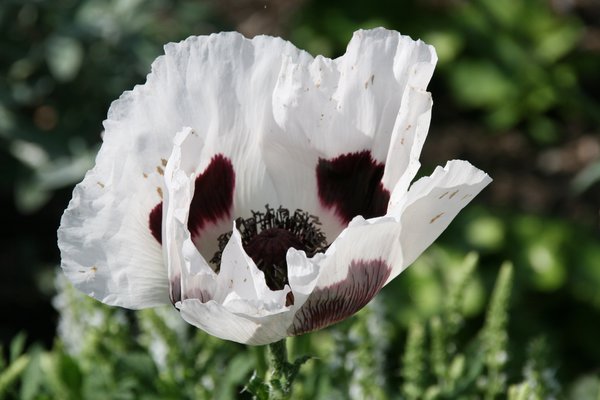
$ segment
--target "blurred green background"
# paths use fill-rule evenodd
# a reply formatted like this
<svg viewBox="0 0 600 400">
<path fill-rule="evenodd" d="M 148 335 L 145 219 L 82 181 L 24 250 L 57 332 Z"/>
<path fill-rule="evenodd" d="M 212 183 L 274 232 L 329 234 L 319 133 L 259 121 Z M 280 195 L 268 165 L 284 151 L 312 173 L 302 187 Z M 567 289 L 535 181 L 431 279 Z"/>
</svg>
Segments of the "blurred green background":
<svg viewBox="0 0 600 400">
<path fill-rule="evenodd" d="M 389 321 L 400 333 L 392 344 L 401 347 L 410 321 L 435 315 L 445 301 L 443 287 L 453 280 L 449 269 L 471 251 L 480 253 L 479 266 L 464 295 L 467 330 L 479 327 L 499 265 L 506 260 L 514 262 L 514 285 L 508 330 L 516 361 L 531 337 L 545 336 L 563 386 L 600 372 L 600 2 L 593 0 L 409 0 L 401 1 L 315 0 L 263 1 L 245 0 L 202 1 L 132 0 L 4 0 L 0 6 L 0 202 L 3 211 L 0 286 L 0 342 L 8 345 L 19 332 L 26 331 L 28 344 L 40 343 L 49 348 L 54 342 L 58 314 L 51 304 L 59 255 L 56 245 L 56 229 L 73 187 L 91 166 L 99 146 L 103 121 L 110 103 L 123 92 L 144 81 L 153 59 L 162 53 L 162 44 L 223 30 L 238 30 L 250 37 L 259 34 L 277 34 L 315 55 L 340 56 L 355 29 L 383 26 L 431 43 L 436 47 L 440 60 L 430 87 L 435 102 L 430 132 L 422 155 L 423 174 L 453 158 L 466 159 L 490 174 L 495 181 L 465 210 L 431 250 L 380 295 L 389 306 Z"/>
</svg>

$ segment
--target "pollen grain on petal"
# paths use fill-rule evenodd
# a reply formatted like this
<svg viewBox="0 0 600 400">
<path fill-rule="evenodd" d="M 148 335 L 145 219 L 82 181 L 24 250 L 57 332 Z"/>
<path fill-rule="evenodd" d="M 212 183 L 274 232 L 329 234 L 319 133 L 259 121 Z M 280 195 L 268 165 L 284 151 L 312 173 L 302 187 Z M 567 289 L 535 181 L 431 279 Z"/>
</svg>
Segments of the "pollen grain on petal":
<svg viewBox="0 0 600 400">
<path fill-rule="evenodd" d="M 429 223 L 431 224 L 438 220 L 438 219 L 444 215 L 444 212 L 440 213 L 435 216 L 431 219 Z"/>
<path fill-rule="evenodd" d="M 156 170 L 161 176 L 164 175 L 164 169 L 162 167 L 158 166 L 157 165 Z"/>
<path fill-rule="evenodd" d="M 459 193 L 459 190 L 455 190 L 457 191 L 452 192 L 449 197 L 449 199 L 452 199 L 455 195 Z"/>
<path fill-rule="evenodd" d="M 95 279 L 98 268 L 95 265 L 89 268 L 78 270 L 78 271 L 80 275 L 78 279 L 77 280 L 81 282 L 89 282 Z"/>
<path fill-rule="evenodd" d="M 375 76 L 372 74 L 368 80 L 364 82 L 364 88 L 366 89 L 370 86 L 368 85 L 373 85 Z"/>
</svg>

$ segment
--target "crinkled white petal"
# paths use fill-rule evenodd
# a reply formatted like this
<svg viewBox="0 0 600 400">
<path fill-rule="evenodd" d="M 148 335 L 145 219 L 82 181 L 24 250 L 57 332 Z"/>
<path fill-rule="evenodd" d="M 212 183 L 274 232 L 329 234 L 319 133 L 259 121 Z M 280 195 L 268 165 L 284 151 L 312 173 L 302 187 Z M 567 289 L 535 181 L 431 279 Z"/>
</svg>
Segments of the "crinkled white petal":
<svg viewBox="0 0 600 400">
<path fill-rule="evenodd" d="M 273 291 L 266 284 L 264 273 L 259 269 L 251 258 L 246 254 L 242 244 L 241 236 L 234 223 L 231 238 L 224 249 L 218 279 L 218 290 L 214 299 L 218 302 L 237 312 L 246 312 L 252 308 L 252 315 L 264 315 L 274 312 L 280 312 L 285 304 L 285 298 L 290 288 Z M 244 307 L 243 311 L 239 310 L 238 307 Z"/>
<path fill-rule="evenodd" d="M 407 267 L 439 236 L 461 209 L 491 181 L 488 175 L 464 161 L 449 161 L 445 168 L 437 168 L 430 177 L 423 178 L 414 183 L 408 193 L 404 192 L 398 205 L 389 209 L 385 216 L 367 220 L 356 216 L 332 244 L 324 255 L 319 255 L 308 261 L 314 263 L 319 274 L 314 290 L 298 313 L 290 330 L 290 334 L 297 334 L 319 329 L 348 317 L 370 301 L 382 287 L 394 278 Z"/>
<path fill-rule="evenodd" d="M 401 232 L 401 225 L 392 218 L 383 217 L 366 220 L 361 217 L 356 217 L 331 245 L 324 255 L 320 254 L 304 262 L 312 264 L 315 272 L 318 276 L 312 291 L 301 308 L 297 312 L 293 323 L 288 330 L 289 335 L 296 335 L 320 329 L 351 316 L 370 301 L 384 285 L 395 264 L 402 262 L 402 250 L 398 243 Z M 302 254 L 297 254 L 298 258 L 302 259 Z"/>
<path fill-rule="evenodd" d="M 155 189 L 161 186 L 154 186 L 149 182 L 144 182 L 148 186 L 138 195 L 133 194 L 140 185 L 134 183 L 135 178 L 129 175 L 120 176 L 115 166 L 100 162 L 113 150 L 108 144 L 99 153 L 96 167 L 87 173 L 84 181 L 75 188 L 72 199 L 62 217 L 58 235 L 58 245 L 61 251 L 62 267 L 66 275 L 77 289 L 107 304 L 137 309 L 169 303 L 167 271 L 163 264 L 160 246 L 150 234 L 148 227 L 148 215 L 154 204 L 152 198 L 160 199 Z M 144 179 L 140 171 L 140 180 Z M 131 200 L 136 200 L 135 207 Z"/>
<path fill-rule="evenodd" d="M 196 299 L 188 299 L 176 304 L 184 320 L 212 335 L 228 340 L 251 345 L 263 345 L 278 341 L 289 335 L 289 330 L 298 312 L 314 289 L 320 269 L 317 264 L 306 258 L 304 252 L 290 249 L 287 255 L 289 284 L 293 293 L 294 301 L 293 305 L 285 306 L 286 298 L 289 288 L 278 291 L 270 291 L 264 280 L 264 274 L 254 266 L 253 262 L 242 250 L 234 250 L 236 254 L 220 267 L 230 270 L 223 277 L 219 276 L 221 294 L 206 303 Z M 263 291 L 263 298 L 251 297 L 259 291 Z M 234 246 L 240 239 L 232 239 L 228 245 Z M 245 286 L 251 279 L 255 279 L 254 284 Z M 237 258 L 243 266 L 233 263 Z M 229 272 L 234 272 L 237 276 L 232 276 Z M 247 295 L 247 298 L 240 295 Z"/>
<path fill-rule="evenodd" d="M 173 150 L 165 169 L 165 179 L 166 193 L 163 205 L 162 231 L 164 260 L 167 267 L 172 301 L 178 301 L 182 298 L 210 296 L 216 289 L 216 275 L 194 245 L 189 231 L 187 227 L 191 203 L 194 193 L 194 187 L 197 165 L 194 161 L 195 155 L 199 153 L 203 145 L 202 138 L 194 132 L 190 127 L 182 129 L 175 137 Z"/>
<path fill-rule="evenodd" d="M 322 258 L 318 261 L 320 272 L 317 284 L 319 288 L 330 286 L 347 278 L 348 272 L 353 260 L 383 260 L 390 265 L 402 258 L 401 248 L 397 244 L 401 227 L 393 218 L 383 217 L 366 220 L 359 216 L 354 218 L 348 226 L 330 246 Z"/>
<path fill-rule="evenodd" d="M 402 266 L 396 266 L 390 280 L 413 262 L 427 248 L 433 243 L 462 209 L 486 186 L 493 180 L 488 175 L 465 161 L 459 160 L 453 160 L 447 162 L 444 168 L 438 167 L 431 176 L 421 178 L 412 185 L 406 195 L 405 203 L 389 210 L 390 215 L 400 216 L 403 229 L 399 244 L 403 248 L 404 260 Z"/>
<path fill-rule="evenodd" d="M 237 314 L 232 312 L 226 307 L 213 300 L 204 303 L 196 299 L 189 299 L 176 304 L 184 320 L 212 335 L 223 339 L 251 345 L 262 345 L 281 340 L 287 336 L 286 331 L 293 317 L 293 313 L 289 312 L 263 317 L 254 317 L 244 314 Z"/>
<path fill-rule="evenodd" d="M 289 335 L 289 330 L 298 312 L 314 289 L 319 273 L 319 266 L 307 259 L 303 252 L 290 249 L 287 256 L 289 281 L 295 303 L 285 306 L 287 289 L 264 294 L 264 298 L 252 298 L 253 294 L 257 291 L 256 287 L 245 286 L 252 278 L 248 276 L 253 274 L 256 279 L 255 284 L 259 290 L 271 291 L 264 281 L 264 274 L 259 270 L 253 271 L 253 262 L 241 249 L 234 258 L 230 258 L 229 261 L 240 260 L 243 266 L 222 263 L 221 268 L 226 268 L 240 276 L 232 276 L 227 272 L 219 283 L 220 295 L 213 300 L 203 302 L 197 299 L 188 299 L 176 304 L 184 320 L 212 335 L 228 340 L 251 345 L 262 345 L 278 341 Z M 235 244 L 238 240 L 232 239 L 228 245 Z M 248 294 L 249 298 L 244 298 L 240 296 Z M 246 260 L 248 269 L 243 265 Z"/>
<path fill-rule="evenodd" d="M 126 92 L 112 104 L 105 125 L 104 142 L 96 160 L 96 165 L 74 191 L 72 200 L 63 217 L 58 234 L 63 267 L 68 277 L 82 291 L 106 303 L 133 308 L 148 307 L 168 302 L 168 288 L 167 269 L 163 266 L 160 243 L 154 238 L 149 228 L 149 214 L 161 201 L 166 190 L 163 176 L 166 163 L 173 149 L 173 136 L 184 127 L 190 127 L 202 138 L 203 146 L 194 159 L 197 171 L 203 171 L 215 154 L 223 154 L 232 162 L 236 175 L 233 206 L 237 215 L 248 215 L 250 209 L 260 209 L 267 203 L 279 205 L 276 189 L 262 159 L 261 148 L 264 133 L 280 130 L 273 118 L 271 97 L 284 58 L 296 59 L 310 57 L 279 38 L 259 37 L 249 40 L 237 33 L 222 33 L 209 36 L 195 37 L 165 46 L 165 54 L 154 62 L 146 83 Z M 220 234 L 214 226 L 206 226 L 212 229 L 199 240 L 212 240 Z M 224 231 L 229 230 L 228 222 L 215 226 Z"/>
<path fill-rule="evenodd" d="M 267 133 L 265 145 L 265 163 L 280 197 L 289 209 L 300 208 L 319 217 L 323 223 L 323 231 L 331 242 L 344 227 L 340 221 L 322 207 L 315 189 L 317 185 L 315 167 L 320 158 L 331 159 L 344 154 L 369 151 L 375 161 L 393 163 L 393 168 L 385 175 L 382 182 L 386 188 L 392 188 L 401 176 L 406 175 L 406 186 L 412 179 L 418 168 L 412 160 L 418 158 L 429 124 L 431 102 L 422 100 L 437 59 L 434 48 L 393 31 L 375 29 L 355 32 L 344 55 L 334 60 L 318 56 L 314 59 L 301 59 L 306 63 L 300 63 L 288 57 L 283 64 L 273 95 L 273 109 L 275 120 L 282 130 Z"/>
<path fill-rule="evenodd" d="M 155 103 L 156 113 L 168 113 L 167 122 L 177 121 L 182 126 L 190 126 L 199 134 L 205 137 L 205 146 L 195 159 L 202 171 L 215 154 L 222 154 L 232 162 L 235 173 L 234 210 L 235 215 L 250 216 L 250 211 L 262 208 L 266 203 L 280 205 L 278 194 L 263 161 L 263 138 L 268 132 L 279 131 L 272 117 L 271 95 L 284 55 L 295 60 L 306 55 L 289 43 L 277 38 L 259 37 L 249 40 L 236 33 L 224 33 L 207 37 L 193 37 L 179 43 L 173 43 L 165 46 L 165 57 L 156 61 L 153 70 L 157 72 L 153 77 L 163 92 L 161 96 L 170 100 Z M 229 223 L 208 227 L 200 247 L 211 253 L 217 249 L 210 246 L 220 234 L 229 229 Z"/>
<path fill-rule="evenodd" d="M 420 41 L 415 41 L 396 32 L 380 28 L 371 30 L 355 32 L 343 57 L 333 60 L 318 56 L 307 65 L 299 65 L 291 60 L 284 63 L 274 94 L 273 109 L 276 121 L 283 127 L 287 135 L 303 135 L 322 157 L 330 158 L 345 153 L 371 149 L 376 160 L 384 161 L 388 151 L 390 136 L 401 108 L 411 106 L 403 98 L 403 93 L 411 88 L 425 89 L 432 74 L 437 58 L 433 48 Z"/>
<path fill-rule="evenodd" d="M 297 311 L 304 303 L 314 288 L 318 274 L 318 267 L 307 260 L 303 253 L 297 260 L 295 256 L 299 253 L 292 249 L 288 252 L 290 285 L 284 289 L 272 291 L 266 284 L 263 272 L 258 269 L 253 261 L 244 251 L 239 233 L 235 228 L 231 238 L 223 252 L 221 267 L 214 296 L 208 301 L 200 299 L 188 298 L 176 303 L 182 317 L 188 322 L 212 335 L 228 340 L 254 345 L 268 344 L 282 339 L 287 336 L 288 330 L 294 319 Z M 295 303 L 286 306 L 286 297 L 291 289 Z"/>
<path fill-rule="evenodd" d="M 306 257 L 305 252 L 290 248 L 287 253 L 286 257 L 288 277 L 289 284 L 294 295 L 294 304 L 292 308 L 296 309 L 302 306 L 307 296 L 314 290 L 320 272 L 319 261 L 325 256 L 319 253 L 310 259 Z"/>
<path fill-rule="evenodd" d="M 419 157 L 428 132 L 431 116 L 432 103 L 431 94 L 420 89 L 412 87 L 404 92 L 402 103 L 407 106 L 402 107 L 393 129 L 385 166 L 386 165 L 382 182 L 385 188 L 394 188 L 390 201 L 390 206 L 395 205 L 407 190 L 410 183 L 414 178 L 420 166 Z"/>
</svg>

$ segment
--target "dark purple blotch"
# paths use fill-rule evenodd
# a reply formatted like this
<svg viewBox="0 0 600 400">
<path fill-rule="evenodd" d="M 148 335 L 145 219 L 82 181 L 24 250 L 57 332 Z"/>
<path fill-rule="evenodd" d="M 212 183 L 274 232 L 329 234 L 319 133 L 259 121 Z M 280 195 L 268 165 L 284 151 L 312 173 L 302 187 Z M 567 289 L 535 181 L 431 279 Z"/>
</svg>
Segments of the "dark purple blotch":
<svg viewBox="0 0 600 400">
<path fill-rule="evenodd" d="M 193 239 L 197 239 L 206 223 L 215 223 L 220 220 L 231 217 L 232 213 L 235 182 L 235 173 L 231 161 L 221 154 L 216 154 L 212 159 L 205 171 L 196 178 L 194 194 L 191 202 L 188 223 L 188 227 Z M 162 201 L 151 210 L 149 217 L 149 228 L 153 237 L 162 244 Z"/>
<path fill-rule="evenodd" d="M 162 219 L 163 205 L 162 201 L 154 207 L 151 211 L 149 217 L 149 227 L 151 233 L 158 242 L 162 244 Z"/>
<path fill-rule="evenodd" d="M 370 151 L 366 151 L 344 154 L 332 159 L 319 159 L 316 170 L 319 199 L 323 207 L 333 210 L 345 225 L 354 217 L 358 215 L 369 218 L 385 215 L 390 196 L 390 192 L 381 183 L 384 171 L 384 164 L 376 162 L 371 156 Z"/>
</svg>

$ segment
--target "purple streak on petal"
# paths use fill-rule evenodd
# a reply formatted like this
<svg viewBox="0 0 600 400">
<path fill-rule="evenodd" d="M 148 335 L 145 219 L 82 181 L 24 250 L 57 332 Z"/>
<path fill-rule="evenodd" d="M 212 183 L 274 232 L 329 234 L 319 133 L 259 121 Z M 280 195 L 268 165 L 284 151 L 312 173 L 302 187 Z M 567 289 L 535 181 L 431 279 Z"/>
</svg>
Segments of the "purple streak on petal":
<svg viewBox="0 0 600 400">
<path fill-rule="evenodd" d="M 328 287 L 317 289 L 312 293 L 296 314 L 294 322 L 289 329 L 289 335 L 298 335 L 320 329 L 342 320 L 354 314 L 368 303 L 379 291 L 385 283 L 391 271 L 391 267 L 382 259 L 376 260 L 356 260 L 352 261 L 345 279 Z"/>
<path fill-rule="evenodd" d="M 177 275 L 170 278 L 170 299 L 172 303 L 173 304 L 178 303 L 176 302 L 181 301 L 181 276 L 182 275 L 178 274 Z"/>
<path fill-rule="evenodd" d="M 330 160 L 319 159 L 316 170 L 318 192 L 321 204 L 325 208 L 334 209 L 335 213 L 344 223 L 348 223 L 352 218 L 358 215 L 368 218 L 385 215 L 391 192 L 384 188 L 381 182 L 384 171 L 384 164 L 379 163 L 372 159 L 370 152 L 365 150 L 361 152 L 344 154 Z"/>
<path fill-rule="evenodd" d="M 231 161 L 221 154 L 216 154 L 212 159 L 205 171 L 196 178 L 194 195 L 190 207 L 190 211 L 188 223 L 188 228 L 194 240 L 199 235 L 204 226 L 208 223 L 215 223 L 220 220 L 226 218 L 231 218 L 235 183 L 235 173 Z"/>
<path fill-rule="evenodd" d="M 233 202 L 233 198 L 235 183 L 235 174 L 231 161 L 227 158 L 220 154 L 216 154 L 212 159 L 205 171 L 196 178 L 194 195 L 191 202 L 188 223 L 188 228 L 194 239 L 198 237 L 206 223 L 214 223 L 222 219 L 231 217 Z M 150 213 L 149 218 L 149 224 L 150 232 L 157 241 L 162 244 L 162 202 L 154 207 Z"/>
<path fill-rule="evenodd" d="M 203 303 L 205 303 L 213 299 L 213 295 L 207 290 L 194 286 L 196 287 L 188 288 L 188 289 L 187 293 L 183 294 L 182 297 L 183 300 L 192 299 L 198 299 Z"/>
</svg>

